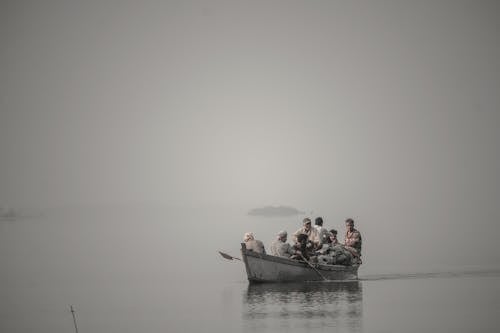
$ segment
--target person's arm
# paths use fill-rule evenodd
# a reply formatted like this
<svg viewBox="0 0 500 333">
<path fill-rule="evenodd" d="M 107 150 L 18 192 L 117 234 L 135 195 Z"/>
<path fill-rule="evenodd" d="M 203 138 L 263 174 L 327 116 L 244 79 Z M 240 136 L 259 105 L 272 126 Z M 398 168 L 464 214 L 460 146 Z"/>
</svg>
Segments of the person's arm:
<svg viewBox="0 0 500 333">
<path fill-rule="evenodd" d="M 293 246 L 289 245 L 289 250 L 291 255 L 300 254 L 302 253 L 298 247 L 297 246 Z"/>
<path fill-rule="evenodd" d="M 350 238 L 346 238 L 346 245 L 348 246 L 355 247 L 353 246 L 360 242 L 360 233 L 356 231 L 352 233 Z"/>
</svg>

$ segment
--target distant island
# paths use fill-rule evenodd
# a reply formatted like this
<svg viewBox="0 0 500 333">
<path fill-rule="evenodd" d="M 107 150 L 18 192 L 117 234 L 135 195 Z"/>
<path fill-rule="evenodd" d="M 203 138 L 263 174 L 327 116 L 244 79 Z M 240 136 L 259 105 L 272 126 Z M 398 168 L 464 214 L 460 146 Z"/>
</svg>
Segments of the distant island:
<svg viewBox="0 0 500 333">
<path fill-rule="evenodd" d="M 251 209 L 248 213 L 248 215 L 256 216 L 275 217 L 282 217 L 300 215 L 305 214 L 304 212 L 300 211 L 295 208 L 287 206 L 266 206 L 264 207 Z"/>
<path fill-rule="evenodd" d="M 14 220 L 18 217 L 18 213 L 13 209 L 8 207 L 0 207 L 0 220 Z"/>
</svg>

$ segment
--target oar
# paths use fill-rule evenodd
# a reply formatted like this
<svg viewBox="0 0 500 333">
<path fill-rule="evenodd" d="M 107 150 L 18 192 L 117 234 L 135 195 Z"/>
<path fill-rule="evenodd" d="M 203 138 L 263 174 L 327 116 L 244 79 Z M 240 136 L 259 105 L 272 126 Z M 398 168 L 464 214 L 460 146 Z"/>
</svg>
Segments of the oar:
<svg viewBox="0 0 500 333">
<path fill-rule="evenodd" d="M 326 281 L 328 280 L 307 260 L 306 259 L 302 254 L 301 252 L 300 254 L 301 258 L 313 269 L 316 273 Z"/>
<path fill-rule="evenodd" d="M 231 260 L 235 259 L 236 260 L 240 260 L 241 262 L 241 259 L 236 257 L 234 257 L 228 254 L 224 253 L 220 251 L 218 251 L 221 256 L 226 259 Z"/>
</svg>

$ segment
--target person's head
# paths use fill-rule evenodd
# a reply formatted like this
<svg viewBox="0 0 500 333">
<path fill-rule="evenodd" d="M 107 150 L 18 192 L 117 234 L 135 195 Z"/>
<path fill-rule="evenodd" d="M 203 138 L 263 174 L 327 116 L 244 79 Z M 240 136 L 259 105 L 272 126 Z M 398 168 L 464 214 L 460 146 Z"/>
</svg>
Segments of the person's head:
<svg viewBox="0 0 500 333">
<path fill-rule="evenodd" d="M 333 241 L 337 238 L 337 230 L 333 229 L 332 229 L 328 232 L 330 232 L 330 240 Z"/>
<path fill-rule="evenodd" d="M 352 218 L 349 218 L 345 220 L 346 228 L 348 231 L 352 231 L 354 228 L 354 222 Z"/>
<path fill-rule="evenodd" d="M 301 244 L 305 244 L 307 242 L 308 238 L 309 237 L 305 234 L 299 234 L 297 237 L 297 242 Z"/>
<path fill-rule="evenodd" d="M 303 224 L 305 229 L 308 230 L 311 228 L 311 220 L 308 218 L 304 218 L 303 220 Z"/>
<path fill-rule="evenodd" d="M 254 240 L 254 236 L 252 232 L 248 232 L 244 234 L 243 241 L 246 242 L 252 240 Z"/>
<path fill-rule="evenodd" d="M 321 226 L 323 225 L 323 221 L 322 217 L 317 217 L 315 220 L 315 225 Z"/>
<path fill-rule="evenodd" d="M 284 230 L 283 230 L 279 232 L 277 236 L 278 236 L 278 239 L 284 242 L 286 242 L 287 238 L 287 232 Z"/>
</svg>

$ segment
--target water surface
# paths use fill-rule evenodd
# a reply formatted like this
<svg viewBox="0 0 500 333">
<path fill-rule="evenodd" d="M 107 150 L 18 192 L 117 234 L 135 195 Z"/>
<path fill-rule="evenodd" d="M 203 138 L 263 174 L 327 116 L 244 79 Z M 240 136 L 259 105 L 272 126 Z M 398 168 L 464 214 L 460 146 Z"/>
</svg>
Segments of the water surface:
<svg viewBox="0 0 500 333">
<path fill-rule="evenodd" d="M 241 262 L 224 260 L 216 251 L 222 250 L 238 256 L 239 239 L 249 224 L 269 244 L 275 229 L 286 228 L 290 230 L 296 221 L 275 221 L 271 227 L 267 221 L 252 220 L 237 210 L 223 214 L 219 211 L 187 214 L 185 210 L 171 211 L 103 209 L 76 213 L 72 211 L 56 212 L 37 218 L 1 223 L 0 231 L 0 332 L 28 332 L 56 333 L 74 331 L 69 305 L 74 305 L 80 332 L 257 332 L 456 332 L 492 331 L 500 327 L 500 271 L 490 268 L 472 270 L 456 267 L 452 270 L 396 273 L 377 268 L 371 260 L 360 268 L 360 281 L 275 284 L 248 284 Z"/>
</svg>

